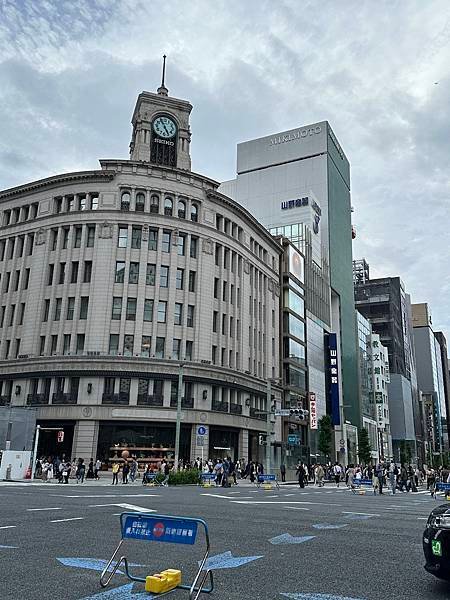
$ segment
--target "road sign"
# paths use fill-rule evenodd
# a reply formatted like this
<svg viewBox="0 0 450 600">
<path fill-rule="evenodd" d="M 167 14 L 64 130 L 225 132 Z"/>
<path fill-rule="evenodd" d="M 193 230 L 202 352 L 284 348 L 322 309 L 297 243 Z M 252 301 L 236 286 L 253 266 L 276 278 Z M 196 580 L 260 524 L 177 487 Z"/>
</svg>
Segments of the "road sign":
<svg viewBox="0 0 450 600">
<path fill-rule="evenodd" d="M 201 435 L 197 435 L 196 440 L 196 442 L 197 446 L 201 446 L 200 447 L 205 445 L 205 440 L 203 436 Z"/>
<path fill-rule="evenodd" d="M 57 432 L 57 442 L 62 443 L 64 440 L 64 431 L 61 430 Z"/>
<path fill-rule="evenodd" d="M 344 439 L 340 439 L 340 440 L 339 442 L 341 447 L 345 446 L 345 441 Z"/>
<path fill-rule="evenodd" d="M 288 444 L 295 445 L 300 445 L 300 436 L 297 434 L 289 434 L 287 440 Z"/>
<path fill-rule="evenodd" d="M 207 434 L 207 428 L 204 426 L 199 426 L 197 430 L 197 435 L 199 436 L 203 436 Z"/>
<path fill-rule="evenodd" d="M 282 417 L 286 417 L 290 415 L 290 410 L 288 409 L 276 409 L 275 412 L 275 416 Z"/>
</svg>

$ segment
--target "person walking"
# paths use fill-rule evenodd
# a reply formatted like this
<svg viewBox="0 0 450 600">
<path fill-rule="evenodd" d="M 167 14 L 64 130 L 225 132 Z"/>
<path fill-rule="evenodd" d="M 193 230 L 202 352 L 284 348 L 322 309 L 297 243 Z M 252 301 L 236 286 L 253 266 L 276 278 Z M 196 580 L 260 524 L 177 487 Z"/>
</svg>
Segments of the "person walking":
<svg viewBox="0 0 450 600">
<path fill-rule="evenodd" d="M 84 459 L 80 458 L 78 460 L 76 475 L 77 484 L 80 483 L 82 484 L 84 482 L 85 474 L 85 468 Z"/>
<path fill-rule="evenodd" d="M 316 470 L 315 474 L 316 476 L 316 480 L 318 487 L 323 487 L 324 483 L 325 472 L 323 466 L 320 464 L 318 464 Z"/>
<path fill-rule="evenodd" d="M 113 479 L 112 480 L 112 485 L 118 484 L 118 474 L 120 469 L 120 465 L 117 463 L 113 463 L 112 468 Z"/>
<path fill-rule="evenodd" d="M 336 462 L 333 468 L 333 473 L 335 481 L 337 487 L 339 487 L 341 478 L 342 470 L 341 466 Z"/>
<path fill-rule="evenodd" d="M 395 495 L 396 491 L 397 481 L 398 469 L 393 459 L 392 459 L 389 466 L 389 477 L 390 493 L 391 495 Z"/>
<path fill-rule="evenodd" d="M 284 463 L 283 462 L 280 466 L 281 481 L 284 482 L 286 481 L 286 467 Z"/>
<path fill-rule="evenodd" d="M 122 484 L 128 484 L 128 477 L 130 469 L 129 465 L 127 460 L 125 460 L 122 470 Z"/>
<path fill-rule="evenodd" d="M 383 495 L 383 486 L 384 470 L 383 465 L 380 461 L 376 466 L 375 471 L 375 475 L 378 479 L 378 483 L 379 493 L 381 495 Z"/>
<path fill-rule="evenodd" d="M 305 486 L 305 479 L 306 473 L 303 465 L 300 461 L 297 466 L 296 474 L 298 478 L 299 487 L 303 489 Z"/>
<path fill-rule="evenodd" d="M 68 484 L 69 482 L 69 478 L 71 469 L 71 465 L 70 461 L 67 461 L 64 466 L 64 469 L 62 474 L 63 476 L 64 481 L 63 482 L 64 484 Z"/>
<path fill-rule="evenodd" d="M 95 480 L 99 480 L 99 471 L 101 470 L 101 466 L 102 464 L 99 458 L 98 458 L 95 464 L 95 468 L 94 472 Z"/>
<path fill-rule="evenodd" d="M 94 469 L 94 465 L 93 458 L 91 458 L 89 463 L 88 466 L 88 470 L 86 475 L 86 479 L 93 479 L 95 478 Z"/>
</svg>

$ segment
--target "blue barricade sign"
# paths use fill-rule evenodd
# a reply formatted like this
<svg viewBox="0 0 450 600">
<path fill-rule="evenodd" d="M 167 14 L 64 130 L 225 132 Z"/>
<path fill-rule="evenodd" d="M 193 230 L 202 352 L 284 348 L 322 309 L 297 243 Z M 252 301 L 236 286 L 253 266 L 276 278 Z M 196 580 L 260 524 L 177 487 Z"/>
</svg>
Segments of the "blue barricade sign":
<svg viewBox="0 0 450 600">
<path fill-rule="evenodd" d="M 167 519 L 150 517 L 139 515 L 135 516 L 128 515 L 122 525 L 122 538 L 152 541 L 165 542 L 194 545 L 195 542 L 198 522 L 184 519 Z"/>
<path fill-rule="evenodd" d="M 448 483 L 438 482 L 436 486 L 438 490 L 447 491 L 449 491 L 450 489 L 450 483 Z"/>
<path fill-rule="evenodd" d="M 258 475 L 258 480 L 259 482 L 272 481 L 276 481 L 276 476 L 273 474 L 260 474 L 262 475 Z"/>
<path fill-rule="evenodd" d="M 359 479 L 354 479 L 354 484 L 357 485 L 368 485 L 372 486 L 373 483 L 371 479 L 363 479 L 357 480 Z"/>
<path fill-rule="evenodd" d="M 202 473 L 201 476 L 202 480 L 214 480 L 216 477 L 217 476 L 213 473 Z"/>
</svg>

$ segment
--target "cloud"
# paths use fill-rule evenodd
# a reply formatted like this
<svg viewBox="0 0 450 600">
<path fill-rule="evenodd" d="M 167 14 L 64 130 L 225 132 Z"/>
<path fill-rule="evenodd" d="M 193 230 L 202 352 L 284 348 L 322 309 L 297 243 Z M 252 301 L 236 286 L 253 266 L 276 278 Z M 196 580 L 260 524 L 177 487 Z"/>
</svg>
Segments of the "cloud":
<svg viewBox="0 0 450 600">
<path fill-rule="evenodd" d="M 234 176 L 236 143 L 327 118 L 352 164 L 353 219 L 359 233 L 354 246 L 354 257 L 366 257 L 375 276 L 401 276 L 414 301 L 429 301 L 435 326 L 450 335 L 450 313 L 447 293 L 450 287 L 448 215 L 450 204 L 449 160 L 450 80 L 446 75 L 450 54 L 450 10 L 444 0 L 425 3 L 414 0 L 408 3 L 335 2 L 257 1 L 239 2 L 235 0 L 152 3 L 142 0 L 106 0 L 54 1 L 25 0 L 3 2 L 0 29 L 0 182 L 4 188 L 62 171 L 97 168 L 98 158 L 127 157 L 131 132 L 130 121 L 136 97 L 144 89 L 155 90 L 160 80 L 161 54 L 168 54 L 167 84 L 171 95 L 188 99 L 192 104 L 193 169 L 221 181 Z"/>
</svg>

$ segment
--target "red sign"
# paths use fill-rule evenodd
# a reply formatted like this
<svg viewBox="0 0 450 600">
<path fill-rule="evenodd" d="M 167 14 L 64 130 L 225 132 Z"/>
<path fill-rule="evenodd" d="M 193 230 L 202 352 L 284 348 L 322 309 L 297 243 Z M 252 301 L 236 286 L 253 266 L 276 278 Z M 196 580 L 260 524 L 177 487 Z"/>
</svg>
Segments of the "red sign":
<svg viewBox="0 0 450 600">
<path fill-rule="evenodd" d="M 316 408 L 316 397 L 315 393 L 311 392 L 309 394 L 309 400 L 310 422 L 310 428 L 313 429 L 318 429 L 317 415 Z"/>
<path fill-rule="evenodd" d="M 64 430 L 63 432 L 62 430 L 57 432 L 57 442 L 62 443 L 64 440 Z"/>
<path fill-rule="evenodd" d="M 159 522 L 155 524 L 153 528 L 153 533 L 154 537 L 158 538 L 164 535 L 165 531 L 165 528 L 164 523 Z"/>
</svg>

